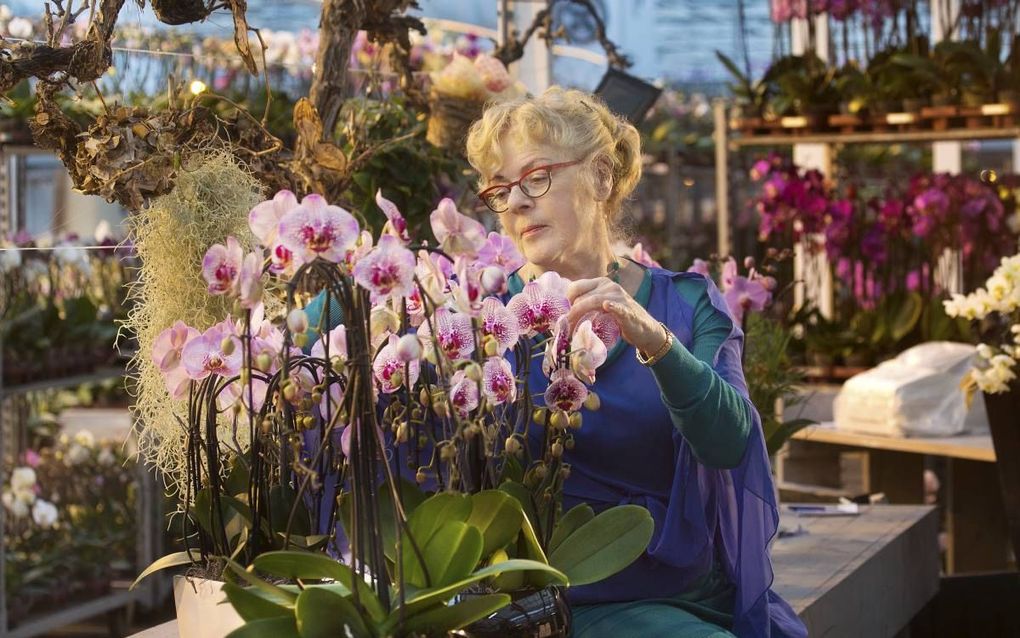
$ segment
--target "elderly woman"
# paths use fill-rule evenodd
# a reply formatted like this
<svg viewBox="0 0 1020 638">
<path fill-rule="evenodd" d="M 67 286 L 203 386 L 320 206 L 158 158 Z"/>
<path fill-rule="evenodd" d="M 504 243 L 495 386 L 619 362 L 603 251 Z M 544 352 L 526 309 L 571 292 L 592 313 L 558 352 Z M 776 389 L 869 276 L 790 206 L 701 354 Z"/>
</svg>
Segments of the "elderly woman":
<svg viewBox="0 0 1020 638">
<path fill-rule="evenodd" d="M 623 203 L 640 180 L 641 164 L 638 131 L 587 93 L 553 87 L 540 96 L 493 104 L 471 128 L 467 142 L 468 158 L 481 177 L 481 197 L 528 262 L 510 277 L 511 294 L 520 291 L 525 282 L 551 270 L 572 281 L 568 289 L 572 323 L 593 310 L 612 314 L 623 336 L 601 368 L 593 390 L 601 397 L 602 409 L 585 415 L 584 427 L 575 434 L 576 447 L 564 455 L 572 470 L 564 488 L 564 510 L 584 501 L 598 511 L 620 503 L 638 503 L 651 511 L 656 529 L 646 554 L 622 572 L 602 582 L 570 589 L 575 636 L 802 636 L 807 632 L 790 607 L 770 590 L 773 575 L 767 545 L 777 528 L 778 514 L 759 416 L 749 400 L 741 366 L 742 333 L 729 317 L 717 287 L 701 275 L 648 268 L 614 254 Z M 540 396 L 544 379 L 536 358 L 531 391 Z M 530 428 L 531 436 L 540 437 L 540 428 Z"/>
</svg>

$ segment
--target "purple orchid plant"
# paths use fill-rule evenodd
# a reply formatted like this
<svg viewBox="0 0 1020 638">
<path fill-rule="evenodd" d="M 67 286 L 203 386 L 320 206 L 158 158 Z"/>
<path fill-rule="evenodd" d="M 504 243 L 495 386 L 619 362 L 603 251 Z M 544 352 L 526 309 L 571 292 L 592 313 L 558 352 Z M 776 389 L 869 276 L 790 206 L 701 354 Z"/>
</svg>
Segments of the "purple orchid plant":
<svg viewBox="0 0 1020 638">
<path fill-rule="evenodd" d="M 438 246 L 412 242 L 402 213 L 379 192 L 375 201 L 388 219 L 378 237 L 361 228 L 354 214 L 313 194 L 300 199 L 286 190 L 252 208 L 248 222 L 261 247 L 246 254 L 235 237 L 208 248 L 200 269 L 211 294 L 234 299 L 234 314 L 207 328 L 178 321 L 157 336 L 150 351 L 172 397 L 188 401 L 188 508 L 202 525 L 195 535 L 202 556 L 243 556 L 253 561 L 268 548 L 319 547 L 369 577 L 379 598 L 388 603 L 389 582 L 384 575 L 395 564 L 380 540 L 392 526 L 407 531 L 412 491 L 478 494 L 499 491 L 520 501 L 530 531 L 520 537 L 522 556 L 542 561 L 560 517 L 559 496 L 571 468 L 562 455 L 574 445 L 573 432 L 582 426 L 582 411 L 599 409 L 599 399 L 589 388 L 621 332 L 609 315 L 591 312 L 572 329 L 566 321 L 568 281 L 551 271 L 526 284 L 518 295 L 507 297 L 508 278 L 525 262 L 508 237 L 488 231 L 445 198 L 429 217 Z M 540 357 L 547 382 L 542 392 L 530 392 L 531 360 Z M 248 523 L 246 539 L 227 535 L 232 512 Z M 651 534 L 651 519 L 641 507 L 633 524 Z M 624 567 L 645 548 L 637 542 L 624 561 L 599 578 Z M 229 493 L 239 476 L 249 479 L 244 493 Z"/>
</svg>

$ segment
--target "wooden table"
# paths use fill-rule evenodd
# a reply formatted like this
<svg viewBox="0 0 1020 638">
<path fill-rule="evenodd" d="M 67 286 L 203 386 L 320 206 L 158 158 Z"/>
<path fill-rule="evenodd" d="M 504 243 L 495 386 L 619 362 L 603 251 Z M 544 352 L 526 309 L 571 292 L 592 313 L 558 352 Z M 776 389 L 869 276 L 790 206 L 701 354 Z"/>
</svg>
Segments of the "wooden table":
<svg viewBox="0 0 1020 638">
<path fill-rule="evenodd" d="M 799 516 L 783 510 L 781 527 L 789 529 L 804 528 L 805 534 L 777 539 L 773 545 L 772 556 L 775 577 L 773 589 L 789 603 L 807 625 L 809 636 L 842 637 L 892 637 L 902 630 L 939 590 L 938 513 L 930 506 L 869 505 L 862 507 L 858 516 L 821 517 Z"/>
<path fill-rule="evenodd" d="M 855 433 L 836 429 L 832 423 L 823 423 L 800 431 L 792 438 L 813 445 L 823 445 L 842 450 L 863 450 L 867 452 L 863 481 L 867 493 L 883 492 L 891 504 L 924 504 L 924 456 L 936 456 L 945 459 L 946 472 L 940 476 L 947 538 L 946 573 L 1001 570 L 1008 567 L 1008 535 L 991 438 L 988 434 L 937 438 L 911 438 Z"/>
<path fill-rule="evenodd" d="M 939 561 L 937 541 L 938 520 L 933 507 L 921 506 L 864 505 L 858 516 L 824 517 L 801 516 L 783 511 L 782 527 L 791 530 L 800 527 L 804 533 L 775 540 L 772 551 L 775 579 L 772 588 L 789 602 L 808 627 L 809 635 L 831 638 L 868 636 L 878 638 L 895 636 L 937 592 L 939 584 Z M 177 621 L 171 621 L 136 634 L 130 638 L 178 638 Z"/>
</svg>

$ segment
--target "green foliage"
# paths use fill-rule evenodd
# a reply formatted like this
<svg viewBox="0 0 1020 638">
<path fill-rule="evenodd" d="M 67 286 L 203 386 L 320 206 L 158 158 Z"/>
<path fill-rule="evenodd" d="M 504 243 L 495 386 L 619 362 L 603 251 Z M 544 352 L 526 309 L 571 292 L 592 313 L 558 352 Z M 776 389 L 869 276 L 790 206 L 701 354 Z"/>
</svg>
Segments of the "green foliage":
<svg viewBox="0 0 1020 638">
<path fill-rule="evenodd" d="M 549 564 L 566 574 L 572 585 L 582 585 L 600 581 L 623 569 L 639 557 L 646 550 L 654 529 L 654 520 L 645 508 L 633 505 L 622 505 L 604 511 L 568 534 L 549 555 Z"/>
<path fill-rule="evenodd" d="M 781 398 L 784 413 L 789 414 L 795 406 L 803 400 L 796 392 L 796 386 L 803 382 L 803 376 L 792 365 L 788 354 L 792 333 L 779 322 L 759 313 L 750 313 L 746 320 L 746 345 L 744 369 L 751 401 L 760 412 L 767 449 L 771 456 L 797 431 L 813 422 L 803 420 L 780 420 L 774 407 Z"/>
</svg>

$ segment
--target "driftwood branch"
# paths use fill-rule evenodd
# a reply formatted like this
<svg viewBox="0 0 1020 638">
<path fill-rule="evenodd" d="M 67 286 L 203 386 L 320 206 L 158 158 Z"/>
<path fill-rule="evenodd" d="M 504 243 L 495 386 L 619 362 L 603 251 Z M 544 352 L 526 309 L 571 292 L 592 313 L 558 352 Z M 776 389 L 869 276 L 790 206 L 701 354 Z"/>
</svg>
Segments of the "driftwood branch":
<svg viewBox="0 0 1020 638">
<path fill-rule="evenodd" d="M 531 38 L 536 34 L 550 46 L 555 38 L 560 34 L 554 32 L 552 28 L 552 8 L 559 3 L 572 3 L 585 8 L 595 21 L 596 29 L 596 38 L 605 52 L 611 67 L 622 69 L 632 66 L 630 59 L 619 51 L 618 47 L 608 38 L 604 21 L 590 0 L 550 0 L 548 6 L 537 13 L 532 22 L 522 35 L 518 35 L 516 30 L 509 35 L 506 42 L 495 49 L 493 55 L 507 66 L 523 57 L 525 47 Z"/>
</svg>

